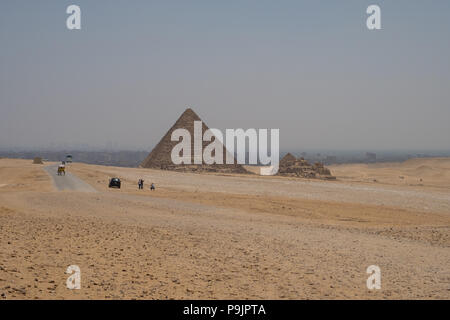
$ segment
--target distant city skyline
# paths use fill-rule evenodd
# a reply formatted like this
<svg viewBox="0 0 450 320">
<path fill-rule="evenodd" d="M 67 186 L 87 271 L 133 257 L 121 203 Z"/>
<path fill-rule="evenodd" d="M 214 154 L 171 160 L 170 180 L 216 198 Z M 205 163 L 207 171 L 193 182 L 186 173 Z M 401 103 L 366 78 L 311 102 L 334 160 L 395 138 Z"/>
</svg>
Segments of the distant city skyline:
<svg viewBox="0 0 450 320">
<path fill-rule="evenodd" d="M 66 26 L 66 9 L 73 1 L 1 1 L 0 7 L 0 149 L 67 149 L 151 150 L 187 107 L 192 107 L 210 128 L 280 128 L 280 151 L 326 150 L 374 152 L 386 150 L 450 151 L 450 89 L 450 36 L 449 1 L 298 1 L 174 1 L 122 1 L 114 2 L 81 0 L 76 2 L 82 12 L 82 30 L 68 30 Z M 366 26 L 366 8 L 371 4 L 379 4 L 382 14 L 382 29 L 370 31 Z"/>
</svg>

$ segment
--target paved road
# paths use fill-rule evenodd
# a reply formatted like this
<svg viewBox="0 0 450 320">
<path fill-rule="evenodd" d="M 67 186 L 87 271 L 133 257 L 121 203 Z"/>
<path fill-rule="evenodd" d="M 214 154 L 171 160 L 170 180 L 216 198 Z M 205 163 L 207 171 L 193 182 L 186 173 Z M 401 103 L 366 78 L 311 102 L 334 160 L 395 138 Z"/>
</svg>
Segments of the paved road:
<svg viewBox="0 0 450 320">
<path fill-rule="evenodd" d="M 97 192 L 93 187 L 82 180 L 76 176 L 70 173 L 70 167 L 66 166 L 66 174 L 62 176 L 57 176 L 57 171 L 58 165 L 51 165 L 44 168 L 47 173 L 52 177 L 54 184 L 55 188 L 59 191 L 67 190 L 85 192 Z"/>
</svg>

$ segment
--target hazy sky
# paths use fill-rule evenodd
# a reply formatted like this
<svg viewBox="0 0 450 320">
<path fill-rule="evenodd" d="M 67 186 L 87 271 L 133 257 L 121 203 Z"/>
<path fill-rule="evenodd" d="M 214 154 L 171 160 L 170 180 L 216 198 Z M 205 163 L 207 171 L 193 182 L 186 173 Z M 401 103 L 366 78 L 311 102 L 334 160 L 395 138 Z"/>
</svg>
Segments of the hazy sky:
<svg viewBox="0 0 450 320">
<path fill-rule="evenodd" d="M 187 106 L 192 107 L 209 126 L 219 128 L 279 128 L 282 150 L 323 149 L 450 149 L 450 1 L 373 0 L 369 1 L 266 0 L 100 1 L 37 1 L 1 0 L 0 5 L 0 148 L 88 145 L 100 148 L 113 146 L 118 149 L 152 149 Z M 80 5 L 82 13 L 81 31 L 66 29 L 66 7 L 71 4 Z M 366 26 L 366 7 L 377 3 L 381 8 L 382 30 L 369 31 Z"/>
</svg>

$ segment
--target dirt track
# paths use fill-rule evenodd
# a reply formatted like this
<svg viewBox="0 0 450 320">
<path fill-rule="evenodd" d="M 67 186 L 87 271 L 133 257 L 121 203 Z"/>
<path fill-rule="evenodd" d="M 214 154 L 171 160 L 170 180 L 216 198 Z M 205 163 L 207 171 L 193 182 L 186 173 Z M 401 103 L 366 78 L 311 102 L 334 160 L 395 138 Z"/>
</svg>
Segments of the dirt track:
<svg viewBox="0 0 450 320">
<path fill-rule="evenodd" d="M 408 186 L 351 181 L 343 182 L 301 181 L 289 179 L 189 174 L 74 164 L 70 170 L 100 192 L 96 193 L 70 192 L 53 192 L 51 179 L 43 171 L 43 167 L 19 160 L 0 160 L 0 177 L 4 186 L 0 187 L 0 294 L 5 298 L 101 298 L 127 298 L 150 299 L 183 298 L 191 299 L 204 298 L 320 299 L 331 298 L 450 298 L 450 222 L 449 199 L 445 197 L 445 189 L 425 186 Z M 373 264 L 380 266 L 382 273 L 382 291 L 369 291 L 366 287 L 366 268 Z M 65 268 L 73 263 L 81 267 L 82 274 L 82 290 L 67 290 Z M 121 177 L 124 187 L 120 190 L 108 190 L 107 181 L 112 175 Z M 145 178 L 146 189 L 138 192 L 136 184 L 139 177 Z M 29 178 L 27 183 L 19 183 L 13 169 Z M 157 189 L 153 192 L 147 189 L 151 182 L 155 182 Z"/>
</svg>

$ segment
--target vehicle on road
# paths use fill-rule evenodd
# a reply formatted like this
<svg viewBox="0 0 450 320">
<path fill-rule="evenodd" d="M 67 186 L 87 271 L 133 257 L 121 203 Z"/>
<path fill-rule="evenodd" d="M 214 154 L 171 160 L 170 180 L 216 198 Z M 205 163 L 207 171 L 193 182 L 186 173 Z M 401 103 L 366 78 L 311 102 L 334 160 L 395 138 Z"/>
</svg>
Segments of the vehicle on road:
<svg viewBox="0 0 450 320">
<path fill-rule="evenodd" d="M 57 171 L 57 175 L 62 176 L 60 175 L 65 175 L 65 166 L 63 165 L 59 165 Z"/>
<path fill-rule="evenodd" d="M 72 155 L 67 155 L 66 158 L 65 162 L 68 163 L 72 163 Z"/>
<path fill-rule="evenodd" d="M 119 188 L 120 190 L 121 186 L 121 180 L 118 178 L 111 178 L 109 182 L 109 188 Z"/>
</svg>

